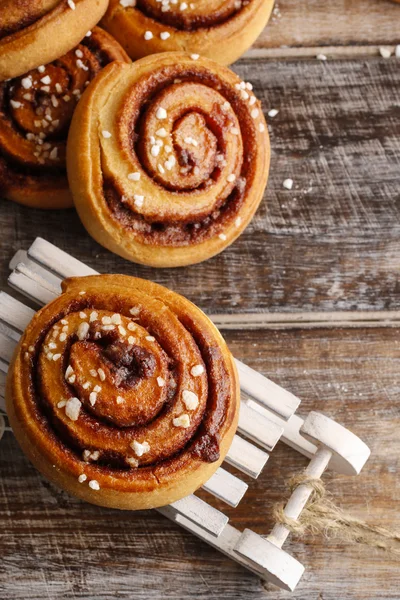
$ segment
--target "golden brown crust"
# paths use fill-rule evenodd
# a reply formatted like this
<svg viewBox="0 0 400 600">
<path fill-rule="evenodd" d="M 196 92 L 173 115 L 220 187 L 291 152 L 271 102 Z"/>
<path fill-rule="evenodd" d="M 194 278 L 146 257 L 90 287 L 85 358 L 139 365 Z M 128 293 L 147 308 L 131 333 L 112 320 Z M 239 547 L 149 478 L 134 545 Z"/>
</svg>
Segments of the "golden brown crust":
<svg viewBox="0 0 400 600">
<path fill-rule="evenodd" d="M 62 295 L 36 314 L 21 339 L 9 371 L 6 395 L 7 411 L 13 431 L 25 453 L 43 474 L 64 489 L 92 503 L 123 509 L 142 509 L 168 504 L 193 492 L 213 474 L 227 453 L 237 426 L 240 393 L 235 365 L 223 338 L 205 315 L 186 299 L 156 284 L 139 279 L 116 275 L 104 275 L 65 280 Z M 81 484 L 78 478 L 85 475 Z"/>
<path fill-rule="evenodd" d="M 7 0 L 0 8 L 0 81 L 2 81 L 19 76 L 41 65 L 46 64 L 65 54 L 80 42 L 88 31 L 98 23 L 108 6 L 108 0 L 32 0 L 16 0 Z"/>
<path fill-rule="evenodd" d="M 132 65 L 114 64 L 107 67 L 86 91 L 79 103 L 72 122 L 67 145 L 67 167 L 70 186 L 79 215 L 88 232 L 100 243 L 112 251 L 132 261 L 159 267 L 181 266 L 200 262 L 220 252 L 235 240 L 249 223 L 262 198 L 268 176 L 270 154 L 268 133 L 260 105 L 251 90 L 250 84 L 245 84 L 230 70 L 206 59 L 193 60 L 189 55 L 181 53 L 165 53 L 141 59 Z"/>
<path fill-rule="evenodd" d="M 0 83 L 0 194 L 4 197 L 28 206 L 40 208 L 65 208 L 73 205 L 67 181 L 65 162 L 66 143 L 69 126 L 76 103 L 88 84 L 104 66 L 115 60 L 130 62 L 129 57 L 115 39 L 102 29 L 95 27 L 89 36 L 85 36 L 79 45 L 65 55 L 49 64 L 29 72 L 23 76 Z"/>
<path fill-rule="evenodd" d="M 194 3 L 161 3 L 156 0 L 138 0 L 124 7 L 119 0 L 110 0 L 109 8 L 102 21 L 102 25 L 119 40 L 130 56 L 135 59 L 159 52 L 182 51 L 199 54 L 226 65 L 230 64 L 236 60 L 251 46 L 267 24 L 274 4 L 274 0 L 249 0 L 245 1 L 229 0 L 198 0 Z M 151 40 L 144 37 L 146 32 L 152 32 Z M 186 8 L 182 11 L 181 4 L 186 4 Z"/>
</svg>

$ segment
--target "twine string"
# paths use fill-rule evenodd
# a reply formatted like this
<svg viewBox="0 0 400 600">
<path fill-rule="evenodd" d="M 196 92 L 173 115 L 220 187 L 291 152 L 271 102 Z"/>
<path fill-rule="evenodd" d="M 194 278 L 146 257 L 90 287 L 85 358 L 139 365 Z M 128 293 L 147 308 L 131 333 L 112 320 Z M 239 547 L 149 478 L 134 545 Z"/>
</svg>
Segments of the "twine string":
<svg viewBox="0 0 400 600">
<path fill-rule="evenodd" d="M 385 528 L 370 524 L 347 513 L 333 503 L 321 479 L 310 478 L 305 474 L 298 474 L 288 481 L 291 494 L 299 485 L 305 485 L 312 488 L 312 493 L 298 520 L 293 519 L 287 516 L 284 511 L 284 504 L 276 504 L 273 510 L 274 517 L 278 523 L 285 525 L 292 534 L 300 536 L 306 533 L 317 534 L 323 534 L 325 538 L 366 545 L 400 557 L 400 532 L 390 531 Z"/>
</svg>

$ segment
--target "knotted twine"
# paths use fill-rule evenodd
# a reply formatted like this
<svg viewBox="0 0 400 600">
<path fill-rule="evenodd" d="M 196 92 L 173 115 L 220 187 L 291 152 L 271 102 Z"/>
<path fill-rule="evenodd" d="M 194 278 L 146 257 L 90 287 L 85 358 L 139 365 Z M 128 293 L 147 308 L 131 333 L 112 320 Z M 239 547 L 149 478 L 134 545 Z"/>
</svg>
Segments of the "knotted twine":
<svg viewBox="0 0 400 600">
<path fill-rule="evenodd" d="M 285 525 L 289 531 L 295 535 L 304 535 L 305 533 L 322 534 L 329 539 L 366 545 L 395 555 L 400 556 L 400 533 L 390 531 L 382 527 L 369 524 L 362 520 L 348 514 L 333 503 L 321 479 L 310 478 L 307 474 L 300 474 L 291 478 L 288 483 L 291 494 L 299 485 L 305 485 L 312 488 L 312 493 L 298 520 L 293 519 L 284 514 L 284 503 L 275 505 L 273 511 L 274 517 L 278 523 Z"/>
</svg>

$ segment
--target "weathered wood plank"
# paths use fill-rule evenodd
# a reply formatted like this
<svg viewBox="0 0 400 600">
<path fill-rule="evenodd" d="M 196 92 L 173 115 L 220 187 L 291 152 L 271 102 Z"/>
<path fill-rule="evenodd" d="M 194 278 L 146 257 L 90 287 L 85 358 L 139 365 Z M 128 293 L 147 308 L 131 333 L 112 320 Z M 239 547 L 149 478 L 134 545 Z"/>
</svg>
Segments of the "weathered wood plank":
<svg viewBox="0 0 400 600">
<path fill-rule="evenodd" d="M 158 270 L 137 266 L 112 255 L 89 238 L 74 212 L 40 212 L 4 202 L 0 214 L 0 283 L 4 285 L 8 274 L 7 263 L 17 248 L 28 247 L 38 234 L 102 272 L 120 272 L 150 278 L 188 296 L 210 314 L 271 311 L 317 311 L 355 309 L 393 310 L 399 308 L 398 258 L 400 249 L 400 168 L 400 110 L 398 99 L 400 72 L 398 61 L 378 59 L 321 62 L 316 60 L 260 61 L 255 69 L 253 61 L 242 61 L 234 67 L 242 77 L 253 82 L 266 112 L 273 107 L 279 109 L 278 115 L 270 121 L 272 152 L 271 176 L 263 203 L 245 234 L 230 248 L 219 256 L 200 265 L 176 270 Z M 295 181 L 292 191 L 284 189 L 282 183 L 289 176 Z"/>
<path fill-rule="evenodd" d="M 273 600 L 288 598 L 287 594 L 260 582 L 257 578 L 154 512 L 127 513 L 94 507 L 74 499 L 45 482 L 23 457 L 10 433 L 6 433 L 0 449 L 0 597 L 9 600 L 25 600 L 28 596 L 37 600 L 44 598 L 108 599 L 117 598 L 188 600 L 194 598 L 215 598 L 226 600 L 265 600 L 265 589 Z M 257 332 L 229 332 L 227 338 L 232 350 L 244 360 L 303 399 L 302 410 L 321 409 L 360 435 L 372 448 L 371 458 L 359 478 L 326 477 L 329 488 L 342 505 L 358 516 L 386 526 L 400 529 L 400 515 L 397 509 L 400 492 L 399 464 L 400 444 L 399 380 L 400 358 L 399 330 L 391 329 L 369 330 L 321 330 L 285 332 L 271 332 L 261 338 Z M 398 562 L 370 551 L 307 536 L 306 543 L 291 541 L 286 548 L 306 566 L 306 574 L 293 596 L 297 600 L 323 599 L 328 600 L 398 600 Z M 270 512 L 273 503 L 283 498 L 285 478 L 306 465 L 306 459 L 279 443 L 259 479 L 251 482 L 244 500 L 237 508 L 230 509 L 216 501 L 214 506 L 223 508 L 237 528 L 249 527 L 262 534 L 268 534 L 272 524 Z"/>
<path fill-rule="evenodd" d="M 388 0 L 337 0 L 329 2 L 325 0 L 277 0 L 272 18 L 254 46 L 256 48 L 278 48 L 282 46 L 304 47 L 311 46 L 348 46 L 366 44 L 399 44 L 399 33 L 400 7 L 395 3 Z"/>
</svg>

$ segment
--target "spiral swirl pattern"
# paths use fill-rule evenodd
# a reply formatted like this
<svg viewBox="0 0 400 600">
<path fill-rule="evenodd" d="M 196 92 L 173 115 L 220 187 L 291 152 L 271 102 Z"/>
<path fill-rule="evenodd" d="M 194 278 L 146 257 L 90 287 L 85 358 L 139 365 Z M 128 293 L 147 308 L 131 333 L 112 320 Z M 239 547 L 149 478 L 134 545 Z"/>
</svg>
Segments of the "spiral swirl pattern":
<svg viewBox="0 0 400 600">
<path fill-rule="evenodd" d="M 75 48 L 54 62 L 29 72 L 23 76 L 0 84 L 0 187 L 2 195 L 25 204 L 49 208 L 72 206 L 72 199 L 69 192 L 65 169 L 66 140 L 73 113 L 79 98 L 90 82 L 104 66 L 115 60 L 130 62 L 124 51 L 111 36 L 99 28 L 95 28 Z"/>
<path fill-rule="evenodd" d="M 235 239 L 249 222 L 261 200 L 268 176 L 269 156 L 269 139 L 260 105 L 252 91 L 252 86 L 243 82 L 231 71 L 205 59 L 194 59 L 184 54 L 168 53 L 143 59 L 132 66 L 114 64 L 105 70 L 83 97 L 73 122 L 68 147 L 68 172 L 75 203 L 82 220 L 91 235 L 106 247 L 131 260 L 157 266 L 176 266 L 198 262 L 219 252 Z"/>
<path fill-rule="evenodd" d="M 47 64 L 63 55 L 79 43 L 89 29 L 95 26 L 103 15 L 108 5 L 108 0 L 2 0 L 0 7 L 0 81 L 17 77 L 43 64 Z"/>
<path fill-rule="evenodd" d="M 236 375 L 231 357 L 221 337 L 205 316 L 186 300 L 160 286 L 124 276 L 95 276 L 66 282 L 63 295 L 36 315 L 22 338 L 11 374 L 12 401 L 16 419 L 24 424 L 24 435 L 39 453 L 62 474 L 62 484 L 70 478 L 74 491 L 81 495 L 91 482 L 90 489 L 104 492 L 93 501 L 113 505 L 108 493 L 125 495 L 126 507 L 133 508 L 167 502 L 196 488 L 217 468 L 227 450 L 236 425 L 238 397 Z"/>
<path fill-rule="evenodd" d="M 147 55 L 167 51 L 183 51 L 200 54 L 213 59 L 222 64 L 230 64 L 240 57 L 242 53 L 250 47 L 266 25 L 273 7 L 273 0 L 196 0 L 192 2 L 178 2 L 174 0 L 111 0 L 106 14 L 102 22 L 103 26 L 119 40 L 132 58 L 141 58 Z"/>
</svg>

